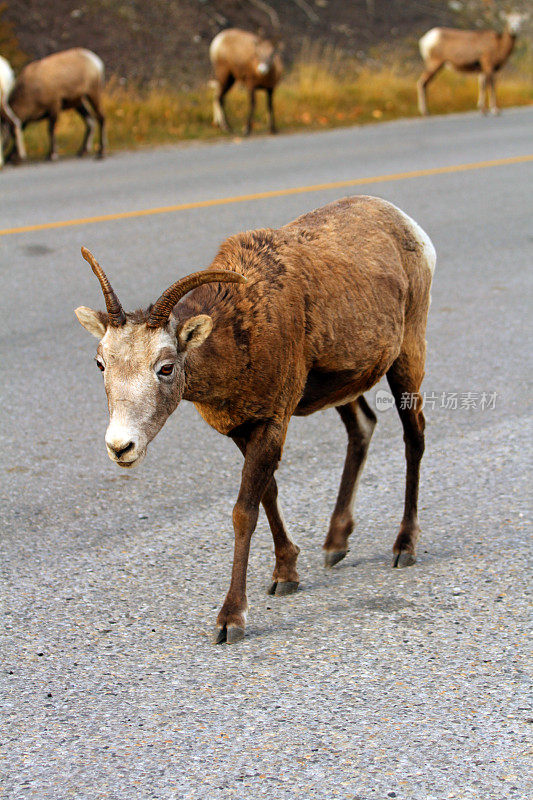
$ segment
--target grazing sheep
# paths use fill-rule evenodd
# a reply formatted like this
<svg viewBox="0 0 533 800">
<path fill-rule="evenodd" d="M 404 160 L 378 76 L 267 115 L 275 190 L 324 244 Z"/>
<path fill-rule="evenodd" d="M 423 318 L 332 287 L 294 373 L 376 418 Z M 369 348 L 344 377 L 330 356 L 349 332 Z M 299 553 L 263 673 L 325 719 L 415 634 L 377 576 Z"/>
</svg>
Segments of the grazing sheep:
<svg viewBox="0 0 533 800">
<path fill-rule="evenodd" d="M 281 77 L 283 68 L 279 53 L 280 47 L 269 40 L 240 29 L 228 29 L 219 33 L 212 41 L 210 47 L 210 58 L 215 74 L 214 124 L 225 130 L 230 130 L 224 108 L 224 97 L 236 81 L 241 81 L 249 92 L 249 112 L 246 130 L 246 136 L 251 133 L 255 108 L 255 93 L 257 89 L 266 89 L 267 95 L 271 134 L 276 132 L 273 104 L 273 92 Z"/>
<path fill-rule="evenodd" d="M 97 155 L 102 158 L 105 148 L 104 115 L 102 110 L 101 97 L 104 84 L 104 65 L 100 58 L 89 50 L 80 47 L 56 53 L 29 64 L 23 69 L 17 79 L 9 97 L 9 105 L 19 121 L 19 130 L 31 122 L 48 118 L 50 142 L 48 157 L 51 161 L 57 159 L 55 140 L 55 128 L 60 112 L 65 109 L 75 109 L 85 122 L 86 130 L 78 155 L 83 157 L 92 145 L 96 120 L 100 127 L 100 134 Z M 16 148 L 20 159 L 25 158 L 17 144 Z"/>
</svg>

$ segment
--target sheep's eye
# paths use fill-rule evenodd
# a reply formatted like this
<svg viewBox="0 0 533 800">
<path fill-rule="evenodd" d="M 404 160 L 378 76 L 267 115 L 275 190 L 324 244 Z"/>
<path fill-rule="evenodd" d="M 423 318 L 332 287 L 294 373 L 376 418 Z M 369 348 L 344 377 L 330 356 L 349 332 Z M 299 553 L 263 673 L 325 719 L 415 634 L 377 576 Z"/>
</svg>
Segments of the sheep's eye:
<svg viewBox="0 0 533 800">
<path fill-rule="evenodd" d="M 97 368 L 98 366 L 99 370 L 103 372 L 105 369 L 103 362 L 98 359 L 94 359 L 96 360 Z"/>
<path fill-rule="evenodd" d="M 158 370 L 157 374 L 161 376 L 169 376 L 173 373 L 174 369 L 174 365 L 172 364 L 165 364 Z"/>
</svg>

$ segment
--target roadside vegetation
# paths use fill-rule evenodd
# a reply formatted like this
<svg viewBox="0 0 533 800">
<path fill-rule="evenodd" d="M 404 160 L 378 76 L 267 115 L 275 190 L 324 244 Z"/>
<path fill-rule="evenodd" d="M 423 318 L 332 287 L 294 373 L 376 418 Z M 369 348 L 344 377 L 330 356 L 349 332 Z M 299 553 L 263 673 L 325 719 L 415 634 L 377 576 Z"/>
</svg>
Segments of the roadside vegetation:
<svg viewBox="0 0 533 800">
<path fill-rule="evenodd" d="M 383 53 L 375 53 L 363 65 L 355 59 L 351 61 L 334 49 L 317 52 L 307 45 L 274 94 L 277 125 L 281 132 L 316 130 L 417 116 L 416 82 L 423 65 L 413 59 L 388 63 Z M 245 90 L 235 86 L 226 96 L 228 118 L 234 129 L 234 134 L 224 134 L 212 126 L 212 89 L 207 85 L 185 91 L 167 87 L 139 88 L 122 84 L 111 76 L 104 96 L 110 150 L 128 149 L 189 140 L 207 140 L 241 136 L 248 103 Z M 477 100 L 477 77 L 443 70 L 428 88 L 429 113 L 438 114 L 475 110 Z M 521 45 L 497 80 L 497 95 L 501 108 L 533 104 L 533 85 L 529 78 L 533 70 L 533 57 L 527 45 Z M 57 132 L 58 149 L 61 154 L 75 153 L 83 135 L 83 126 L 75 112 L 61 114 Z M 25 135 L 29 157 L 41 158 L 46 154 L 47 138 L 44 122 L 28 126 Z M 254 133 L 267 132 L 266 100 L 259 91 Z"/>
</svg>

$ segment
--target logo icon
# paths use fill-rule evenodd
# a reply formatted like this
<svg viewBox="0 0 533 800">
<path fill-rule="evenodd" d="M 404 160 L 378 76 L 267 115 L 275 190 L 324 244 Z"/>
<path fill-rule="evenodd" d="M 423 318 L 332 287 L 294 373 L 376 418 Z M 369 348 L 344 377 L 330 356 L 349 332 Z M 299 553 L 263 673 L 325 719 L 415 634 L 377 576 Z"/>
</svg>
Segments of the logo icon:
<svg viewBox="0 0 533 800">
<path fill-rule="evenodd" d="M 394 406 L 394 397 L 388 390 L 381 389 L 376 392 L 375 399 L 375 403 L 377 411 L 383 412 L 388 410 Z"/>
</svg>

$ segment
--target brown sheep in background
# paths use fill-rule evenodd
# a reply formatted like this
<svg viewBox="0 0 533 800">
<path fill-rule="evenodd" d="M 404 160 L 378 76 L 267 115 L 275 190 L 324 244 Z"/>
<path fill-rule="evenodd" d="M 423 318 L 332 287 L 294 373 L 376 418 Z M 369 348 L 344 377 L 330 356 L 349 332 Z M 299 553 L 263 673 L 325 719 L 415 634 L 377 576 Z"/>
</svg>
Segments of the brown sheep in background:
<svg viewBox="0 0 533 800">
<path fill-rule="evenodd" d="M 426 92 L 427 86 L 444 65 L 449 65 L 461 72 L 473 72 L 480 73 L 478 107 L 485 114 L 487 110 L 486 96 L 488 87 L 490 98 L 490 107 L 493 114 L 498 113 L 495 91 L 495 73 L 503 67 L 514 49 L 516 38 L 522 23 L 528 16 L 514 12 L 503 16 L 507 25 L 502 35 L 492 30 L 474 31 L 446 28 L 434 28 L 427 32 L 419 41 L 420 51 L 426 67 L 417 84 L 418 94 L 418 103 L 420 114 L 427 115 Z"/>
<path fill-rule="evenodd" d="M 86 129 L 82 144 L 78 152 L 79 157 L 85 155 L 92 143 L 96 121 L 99 125 L 100 133 L 97 155 L 102 158 L 105 147 L 105 118 L 102 110 L 101 97 L 104 84 L 104 65 L 100 58 L 90 50 L 79 48 L 74 48 L 56 53 L 29 64 L 23 69 L 17 79 L 9 97 L 9 104 L 18 121 L 15 134 L 22 129 L 30 122 L 48 119 L 50 142 L 48 157 L 51 161 L 57 159 L 55 140 L 55 128 L 60 112 L 65 109 L 75 109 L 85 122 Z M 24 155 L 16 144 L 15 149 L 19 158 L 23 159 Z"/>
<path fill-rule="evenodd" d="M 249 112 L 246 130 L 246 136 L 251 133 L 255 108 L 255 93 L 257 89 L 266 89 L 269 113 L 270 131 L 273 135 L 276 131 L 273 106 L 273 92 L 281 77 L 283 67 L 279 54 L 280 46 L 267 39 L 240 29 L 228 29 L 219 33 L 212 41 L 210 47 L 210 58 L 215 74 L 215 95 L 213 111 L 213 122 L 223 130 L 230 130 L 224 108 L 224 97 L 236 81 L 241 81 L 249 92 Z"/>
</svg>

